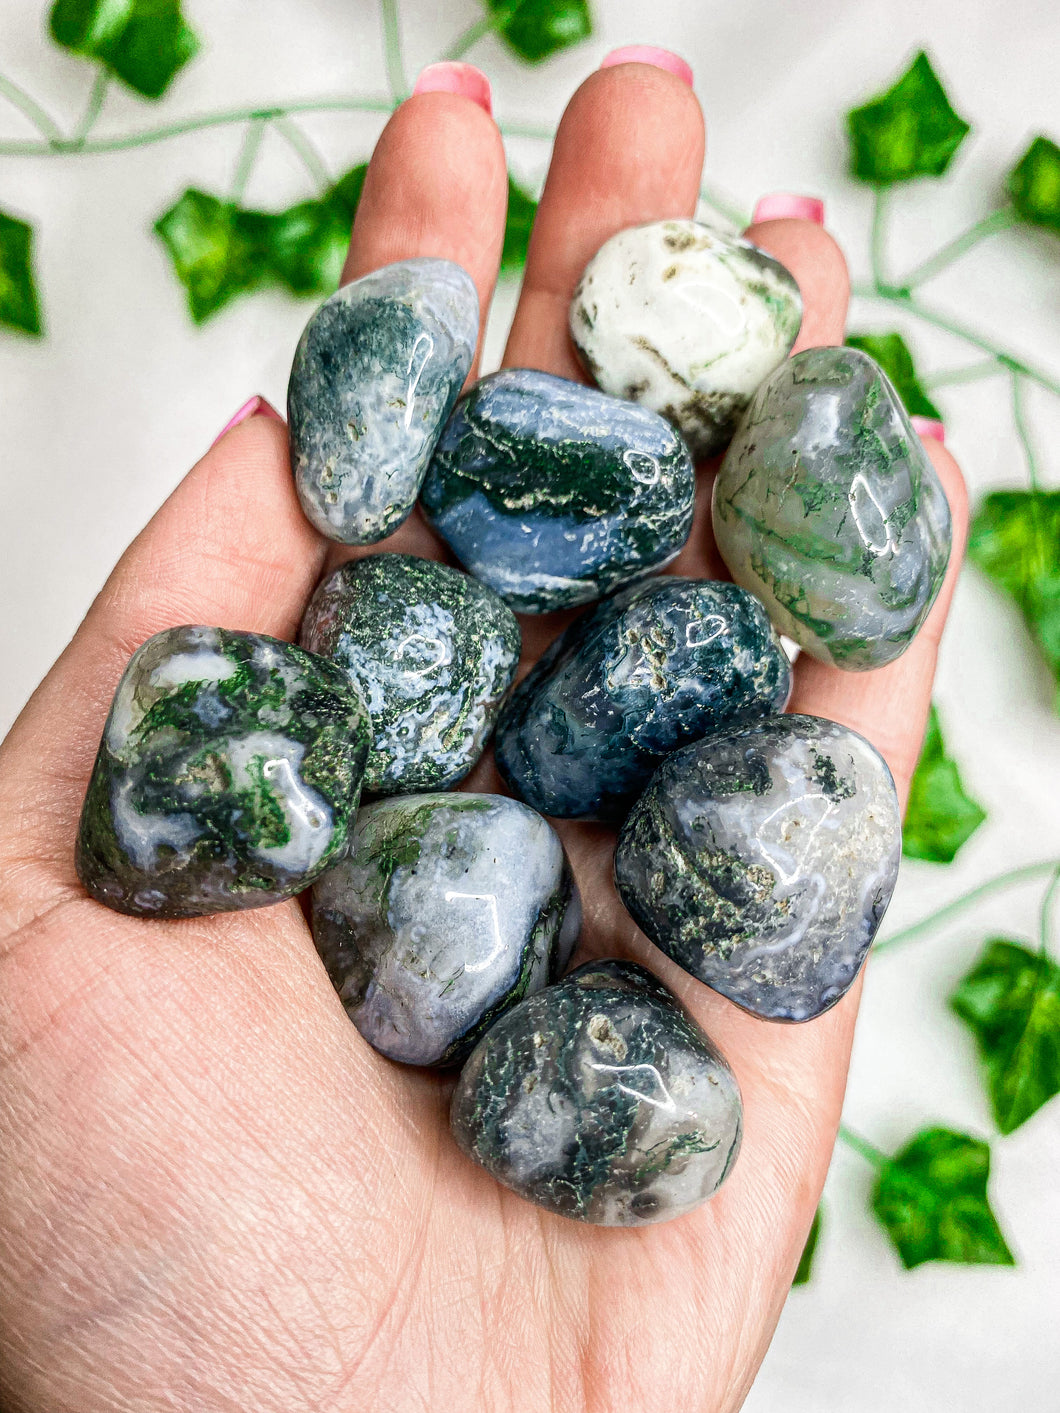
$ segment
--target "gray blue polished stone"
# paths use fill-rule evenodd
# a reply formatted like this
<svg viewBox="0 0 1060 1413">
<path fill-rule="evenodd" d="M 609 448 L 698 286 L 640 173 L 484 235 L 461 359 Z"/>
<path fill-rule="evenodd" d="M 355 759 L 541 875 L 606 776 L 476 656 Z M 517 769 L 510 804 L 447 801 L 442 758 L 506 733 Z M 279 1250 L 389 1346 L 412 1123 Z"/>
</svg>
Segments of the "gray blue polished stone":
<svg viewBox="0 0 1060 1413">
<path fill-rule="evenodd" d="M 291 457 L 299 497 L 306 515 L 322 534 L 346 544 L 368 545 L 386 537 L 407 517 L 415 502 L 435 442 L 467 376 L 477 341 L 480 308 L 474 283 L 463 267 L 442 259 L 416 258 L 390 264 L 343 287 L 319 308 L 308 323 L 295 353 L 288 393 Z"/>
<path fill-rule="evenodd" d="M 451 1103 L 451 1128 L 459 1146 L 503 1185 L 553 1213 L 602 1226 L 640 1226 L 682 1216 L 713 1195 L 733 1166 L 741 1137 L 742 1107 L 736 1080 L 724 1059 L 678 1001 L 650 972 L 632 963 L 610 960 L 588 963 L 503 1015 L 481 1040 L 464 1067 Z"/>
<path fill-rule="evenodd" d="M 256 634 L 206 627 L 168 628 L 145 642 L 132 657 L 117 688 L 84 802 L 75 861 L 81 882 L 93 897 L 120 912 L 158 918 L 189 917 L 268 905 L 302 891 L 339 855 L 347 840 L 358 801 L 369 740 L 369 718 L 359 694 L 342 669 L 285 642 Z"/>
<path fill-rule="evenodd" d="M 716 543 L 734 579 L 762 600 L 778 628 L 822 661 L 847 670 L 871 669 L 889 663 L 904 652 L 926 618 L 944 578 L 951 545 L 951 513 L 937 474 L 892 385 L 876 362 L 854 347 L 812 348 L 786 361 L 756 392 L 725 457 L 714 488 L 713 515 Z"/>
<path fill-rule="evenodd" d="M 657 414 L 571 381 L 533 370 L 508 369 L 481 379 L 458 403 L 442 435 L 423 486 L 422 502 L 428 518 L 464 565 L 518 611 L 540 612 L 587 603 L 670 562 L 683 546 L 691 529 L 695 483 L 691 458 L 679 435 Z"/>
<path fill-rule="evenodd" d="M 348 1014 L 368 1041 L 389 1058 L 417 1065 L 451 1065 L 463 1059 L 491 1024 L 514 1004 L 557 978 L 570 958 L 580 925 L 580 906 L 563 847 L 548 823 L 524 805 L 503 796 L 457 793 L 400 797 L 372 804 L 360 810 L 345 858 L 318 881 L 313 893 L 313 938 Z"/>
<path fill-rule="evenodd" d="M 579 616 L 556 640 L 508 700 L 499 721 L 495 741 L 496 764 L 509 786 L 532 807 L 552 816 L 621 820 L 664 756 L 684 744 L 742 721 L 783 709 L 791 688 L 791 666 L 763 608 L 749 593 L 732 584 L 663 576 L 622 590 Z"/>
<path fill-rule="evenodd" d="M 371 715 L 373 737 L 363 784 L 368 792 L 388 794 L 447 788 L 465 776 L 481 756 L 519 662 L 522 635 L 513 613 L 489 588 L 457 570 L 437 562 L 388 552 L 343 564 L 322 581 L 308 606 L 301 629 L 301 645 L 340 664 L 360 688 Z"/>
<path fill-rule="evenodd" d="M 623 903 L 648 937 L 688 972 L 750 1012 L 770 1020 L 799 1021 L 815 1018 L 835 1004 L 852 984 L 883 917 L 897 877 L 901 848 L 901 819 L 892 777 L 883 759 L 865 739 L 841 725 L 811 716 L 780 715 L 736 732 L 697 742 L 666 758 L 626 821 L 615 853 L 615 878 Z"/>
</svg>

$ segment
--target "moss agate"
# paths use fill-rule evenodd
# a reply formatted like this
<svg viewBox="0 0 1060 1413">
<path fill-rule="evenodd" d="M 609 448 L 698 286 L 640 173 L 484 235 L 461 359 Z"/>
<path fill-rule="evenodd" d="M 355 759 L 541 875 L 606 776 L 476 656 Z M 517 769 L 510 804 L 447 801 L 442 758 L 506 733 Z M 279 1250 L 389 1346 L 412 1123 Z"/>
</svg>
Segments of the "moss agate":
<svg viewBox="0 0 1060 1413">
<path fill-rule="evenodd" d="M 178 918 L 264 906 L 301 892 L 335 859 L 345 844 L 357 805 L 369 739 L 368 717 L 360 695 L 341 669 L 290 644 L 257 634 L 193 626 L 168 629 L 147 640 L 132 656 L 116 691 L 83 806 L 75 860 L 79 876 L 90 896 L 121 912 L 149 917 Z"/>
<path fill-rule="evenodd" d="M 512 789 L 532 807 L 552 816 L 621 820 L 665 754 L 699 737 L 783 708 L 790 692 L 791 666 L 763 608 L 749 593 L 732 584 L 664 576 L 624 589 L 581 615 L 553 644 L 511 696 L 500 717 L 495 744 L 498 769 Z"/>
<path fill-rule="evenodd" d="M 368 1041 L 389 1058 L 415 1065 L 451 1065 L 462 1060 L 492 1023 L 515 1003 L 557 978 L 569 960 L 579 928 L 580 907 L 563 847 L 548 823 L 524 805 L 503 796 L 459 793 L 400 797 L 368 805 L 360 811 L 345 858 L 319 880 L 313 892 L 313 930 L 316 944 L 348 1014 Z"/>
<path fill-rule="evenodd" d="M 479 1043 L 463 1068 L 451 1105 L 451 1127 L 459 1147 L 508 1189 L 558 1215 L 602 1226 L 640 1226 L 682 1216 L 713 1195 L 733 1166 L 741 1139 L 742 1107 L 736 1080 L 724 1059 L 672 994 L 648 970 L 631 963 L 611 960 L 588 963 L 503 1015 Z"/>
<path fill-rule="evenodd" d="M 689 745 L 666 759 L 627 818 L 615 855 L 615 878 L 622 901 L 647 936 L 685 970 L 753 1014 L 777 1021 L 805 1021 L 821 1014 L 837 1002 L 853 982 L 882 919 L 895 885 L 901 853 L 901 820 L 893 781 L 884 760 L 868 742 L 842 725 L 811 716 L 785 715 Z"/>
</svg>

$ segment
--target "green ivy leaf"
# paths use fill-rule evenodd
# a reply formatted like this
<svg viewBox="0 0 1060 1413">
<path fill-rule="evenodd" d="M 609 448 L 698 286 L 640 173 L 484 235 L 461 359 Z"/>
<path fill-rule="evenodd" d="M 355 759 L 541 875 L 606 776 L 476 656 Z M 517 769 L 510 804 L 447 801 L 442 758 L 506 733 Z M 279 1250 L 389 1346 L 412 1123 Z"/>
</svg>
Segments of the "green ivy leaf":
<svg viewBox="0 0 1060 1413">
<path fill-rule="evenodd" d="M 930 400 L 920 384 L 910 350 L 901 335 L 896 332 L 881 334 L 849 334 L 846 343 L 865 352 L 879 364 L 894 385 L 910 415 L 916 415 L 942 421 L 942 414 Z"/>
<path fill-rule="evenodd" d="M 1009 1265 L 1016 1264 L 991 1209 L 986 1192 L 991 1158 L 988 1144 L 964 1134 L 941 1128 L 925 1129 L 881 1168 L 872 1197 L 873 1209 L 889 1235 L 907 1270 L 931 1260 Z"/>
<path fill-rule="evenodd" d="M 367 164 L 361 164 L 347 173 L 320 199 L 300 203 L 269 217 L 267 261 L 271 275 L 297 295 L 328 295 L 338 286 L 350 240 L 350 230 L 363 187 Z"/>
<path fill-rule="evenodd" d="M 561 49 L 580 42 L 592 33 L 592 17 L 587 0 L 485 0 L 485 6 L 494 22 L 493 26 L 519 56 L 530 62 L 539 62 Z"/>
<path fill-rule="evenodd" d="M 926 54 L 921 50 L 908 69 L 886 93 L 847 114 L 847 126 L 851 144 L 850 171 L 858 179 L 881 187 L 920 176 L 937 176 L 943 174 L 971 126 L 956 114 Z"/>
<path fill-rule="evenodd" d="M 538 205 L 536 201 L 509 176 L 508 185 L 508 208 L 501 262 L 501 272 L 512 273 L 520 271 L 525 264 L 529 240 Z"/>
<path fill-rule="evenodd" d="M 0 324 L 31 335 L 40 336 L 42 329 L 40 308 L 33 268 L 33 226 L 0 210 Z"/>
<path fill-rule="evenodd" d="M 1014 599 L 1056 679 L 1060 682 L 1060 491 L 1010 491 L 995 491 L 984 498 L 972 522 L 968 548 L 969 558 Z"/>
<path fill-rule="evenodd" d="M 50 17 L 50 29 L 56 42 L 84 57 L 101 63 L 134 90 L 149 99 L 160 98 L 176 74 L 199 50 L 199 39 L 183 17 L 180 0 L 55 0 Z"/>
<path fill-rule="evenodd" d="M 950 999 L 951 1008 L 973 1031 L 997 1127 L 1002 1134 L 1012 1133 L 1060 1090 L 1060 969 L 1048 956 L 1005 939 L 991 939 L 978 962 L 962 980 Z"/>
<path fill-rule="evenodd" d="M 269 215 L 247 211 L 207 193 L 189 188 L 153 226 L 168 250 L 177 277 L 185 287 L 189 310 L 195 323 L 202 323 L 237 295 L 261 285 L 268 277 Z"/>
<path fill-rule="evenodd" d="M 819 1239 L 821 1227 L 821 1206 L 817 1207 L 792 1284 L 796 1286 L 808 1283 L 811 1277 L 814 1258 Z"/>
<path fill-rule="evenodd" d="M 1060 233 L 1060 146 L 1045 136 L 1039 134 L 1007 177 L 1007 188 L 1014 207 L 1023 220 Z"/>
<path fill-rule="evenodd" d="M 964 843 L 987 818 L 983 809 L 965 793 L 957 763 L 947 753 L 936 708 L 932 704 L 921 754 L 911 782 L 909 800 L 903 827 L 903 853 L 908 857 L 939 863 L 950 863 Z"/>
</svg>

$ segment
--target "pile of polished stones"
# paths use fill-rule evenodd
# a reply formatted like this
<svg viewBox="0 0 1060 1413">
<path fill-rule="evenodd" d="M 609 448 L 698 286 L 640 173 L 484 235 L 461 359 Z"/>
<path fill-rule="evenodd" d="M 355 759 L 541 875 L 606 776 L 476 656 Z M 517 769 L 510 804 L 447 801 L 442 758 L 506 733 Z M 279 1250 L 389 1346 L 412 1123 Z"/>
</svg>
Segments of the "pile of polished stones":
<svg viewBox="0 0 1060 1413">
<path fill-rule="evenodd" d="M 891 775 L 876 749 L 847 727 L 785 710 L 793 672 L 778 633 L 838 669 L 869 670 L 898 658 L 924 622 L 944 575 L 950 544 L 949 506 L 894 388 L 869 356 L 844 346 L 790 353 L 802 320 L 799 290 L 787 270 L 755 246 L 684 219 L 641 226 L 613 236 L 587 266 L 570 307 L 571 337 L 596 388 L 524 368 L 490 374 L 460 396 L 478 339 L 478 296 L 467 272 L 443 259 L 403 260 L 344 287 L 314 314 L 296 350 L 288 398 L 293 477 L 306 515 L 326 537 L 352 547 L 383 541 L 419 504 L 463 569 L 394 552 L 350 559 L 325 577 L 307 608 L 298 646 L 231 628 L 176 627 L 155 635 L 134 654 L 117 689 L 83 810 L 76 862 L 91 896 L 124 913 L 168 920 L 273 904 L 312 887 L 312 928 L 318 950 L 351 1021 L 379 1053 L 410 1065 L 461 1067 L 450 1112 L 456 1143 L 503 1184 L 553 1212 L 593 1223 L 631 1226 L 681 1215 L 712 1195 L 734 1163 L 741 1131 L 741 1095 L 726 1061 L 670 991 L 645 968 L 620 959 L 592 961 L 565 975 L 578 937 L 582 909 L 562 842 L 548 817 L 619 825 L 614 871 L 619 899 L 650 940 L 692 976 L 763 1021 L 810 1021 L 838 1002 L 857 975 L 893 890 L 900 854 L 900 817 Z M 690 539 L 698 461 L 725 451 L 712 498 L 714 538 L 735 583 L 659 575 Z M 521 631 L 516 616 L 584 607 L 517 687 Z M 492 739 L 508 795 L 454 791 Z"/>
</svg>

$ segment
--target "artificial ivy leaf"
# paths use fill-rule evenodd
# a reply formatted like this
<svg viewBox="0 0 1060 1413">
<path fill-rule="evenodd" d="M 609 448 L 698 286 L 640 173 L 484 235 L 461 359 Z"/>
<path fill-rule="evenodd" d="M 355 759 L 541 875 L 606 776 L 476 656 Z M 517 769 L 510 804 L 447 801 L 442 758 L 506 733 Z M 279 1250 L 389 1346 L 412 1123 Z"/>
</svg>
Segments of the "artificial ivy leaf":
<svg viewBox="0 0 1060 1413">
<path fill-rule="evenodd" d="M 908 69 L 886 93 L 847 114 L 847 126 L 851 144 L 851 173 L 861 180 L 881 187 L 923 175 L 937 176 L 943 174 L 971 126 L 956 114 L 926 54 L 921 50 Z"/>
<path fill-rule="evenodd" d="M 974 1033 L 997 1127 L 1003 1135 L 1014 1131 L 1060 1090 L 1060 968 L 1048 956 L 1005 939 L 991 939 L 978 962 L 962 980 L 950 1000 L 951 1007 Z"/>
<path fill-rule="evenodd" d="M 941 1128 L 925 1129 L 881 1168 L 872 1197 L 873 1210 L 887 1231 L 907 1270 L 931 1260 L 1009 1265 L 1016 1264 L 991 1209 L 987 1195 L 990 1160 L 989 1144 L 964 1134 Z"/>
<path fill-rule="evenodd" d="M 265 213 L 247 211 L 202 191 L 189 188 L 153 227 L 168 249 L 177 276 L 186 289 L 188 306 L 194 322 L 201 323 L 237 295 L 262 284 L 270 274 L 268 258 L 271 218 Z"/>
<path fill-rule="evenodd" d="M 995 491 L 984 498 L 970 528 L 968 556 L 1016 601 L 1054 676 L 1060 681 L 1060 491 Z"/>
<path fill-rule="evenodd" d="M 897 390 L 909 414 L 942 421 L 942 414 L 930 400 L 919 382 L 910 350 L 901 335 L 896 332 L 883 334 L 851 334 L 846 337 L 847 344 L 866 352 L 881 366 Z"/>
<path fill-rule="evenodd" d="M 114 74 L 141 95 L 153 99 L 160 98 L 176 74 L 199 50 L 199 39 L 183 17 L 180 0 L 55 0 L 50 17 L 51 34 L 59 44 L 86 58 L 102 63 Z"/>
<path fill-rule="evenodd" d="M 0 210 L 0 324 L 38 337 L 42 331 L 40 308 L 33 268 L 33 226 Z"/>
<path fill-rule="evenodd" d="M 501 262 L 502 271 L 512 273 L 521 270 L 525 264 L 529 240 L 537 209 L 538 203 L 509 176 L 508 185 L 508 208 Z"/>
<path fill-rule="evenodd" d="M 1039 134 L 1032 142 L 1024 155 L 1008 175 L 1007 186 L 1014 207 L 1023 220 L 1060 233 L 1060 146 L 1045 136 Z"/>
<path fill-rule="evenodd" d="M 587 0 L 485 0 L 485 6 L 494 21 L 494 27 L 520 57 L 530 62 L 538 62 L 559 50 L 587 38 L 592 33 L 592 17 Z"/>
<path fill-rule="evenodd" d="M 811 1277 L 814 1258 L 821 1230 L 821 1206 L 817 1207 L 792 1284 L 796 1286 L 808 1283 Z"/>
<path fill-rule="evenodd" d="M 349 244 L 351 225 L 363 186 L 367 165 L 362 163 L 346 174 L 320 199 L 299 203 L 268 218 L 268 266 L 272 275 L 297 295 L 330 294 L 338 285 Z"/>
<path fill-rule="evenodd" d="M 936 707 L 931 705 L 921 754 L 911 782 L 909 800 L 903 826 L 903 853 L 908 857 L 939 863 L 950 863 L 961 847 L 987 817 L 983 809 L 965 793 L 957 763 L 947 754 Z"/>
</svg>

